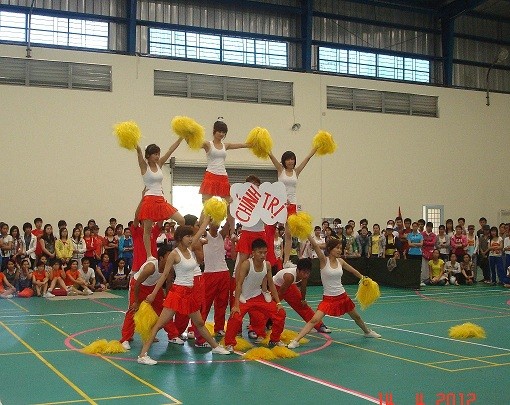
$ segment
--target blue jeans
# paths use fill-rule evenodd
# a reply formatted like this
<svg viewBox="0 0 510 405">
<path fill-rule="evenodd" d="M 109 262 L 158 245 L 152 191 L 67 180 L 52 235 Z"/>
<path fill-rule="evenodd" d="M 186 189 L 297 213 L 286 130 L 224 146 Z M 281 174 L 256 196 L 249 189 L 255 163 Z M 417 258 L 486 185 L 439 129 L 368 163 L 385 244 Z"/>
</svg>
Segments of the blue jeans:
<svg viewBox="0 0 510 405">
<path fill-rule="evenodd" d="M 497 274 L 500 281 L 501 282 L 503 282 L 503 279 L 506 278 L 506 273 L 503 264 L 503 260 L 502 256 L 489 256 L 489 265 L 491 276 L 491 281 L 496 284 L 496 271 L 497 269 Z"/>
</svg>

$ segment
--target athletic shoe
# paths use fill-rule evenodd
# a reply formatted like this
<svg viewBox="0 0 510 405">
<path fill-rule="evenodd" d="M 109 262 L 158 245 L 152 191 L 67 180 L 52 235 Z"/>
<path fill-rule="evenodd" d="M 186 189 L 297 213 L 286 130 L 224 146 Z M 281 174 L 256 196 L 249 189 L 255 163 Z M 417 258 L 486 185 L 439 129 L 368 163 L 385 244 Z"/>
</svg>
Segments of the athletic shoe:
<svg viewBox="0 0 510 405">
<path fill-rule="evenodd" d="M 13 294 L 9 294 L 4 298 L 11 299 L 15 296 Z M 48 298 L 47 296 L 46 298 Z"/>
<path fill-rule="evenodd" d="M 255 333 L 253 330 L 249 330 L 251 331 L 248 331 L 248 337 L 251 339 L 257 339 L 258 335 L 257 337 L 256 331 Z"/>
<path fill-rule="evenodd" d="M 184 345 L 185 341 L 181 339 L 178 337 L 174 337 L 176 338 L 169 339 L 169 343 L 181 345 Z"/>
<path fill-rule="evenodd" d="M 421 282 L 420 285 L 422 287 L 427 285 L 423 282 Z"/>
<path fill-rule="evenodd" d="M 224 347 L 220 345 L 218 345 L 218 346 L 212 349 L 212 353 L 215 354 L 228 355 L 232 353 L 227 349 Z"/>
<path fill-rule="evenodd" d="M 181 334 L 180 338 L 185 341 L 188 339 L 188 336 L 186 332 L 185 332 Z"/>
<path fill-rule="evenodd" d="M 187 338 L 190 339 L 195 339 L 195 335 L 193 331 L 188 331 L 187 334 Z"/>
<path fill-rule="evenodd" d="M 368 331 L 370 332 L 364 334 L 364 337 L 369 338 L 380 338 L 381 336 L 381 335 L 372 330 Z"/>
<path fill-rule="evenodd" d="M 266 338 L 265 337 L 259 336 L 255 339 L 255 343 L 259 344 L 263 342 L 262 341 Z"/>
<path fill-rule="evenodd" d="M 137 361 L 140 364 L 149 365 L 153 365 L 157 364 L 157 361 L 154 360 L 149 357 L 147 353 L 146 352 L 144 356 L 138 356 Z"/>
<path fill-rule="evenodd" d="M 328 333 L 328 334 L 332 332 L 326 325 L 322 325 L 319 329 L 319 333 Z"/>
<path fill-rule="evenodd" d="M 56 296 L 50 292 L 46 292 L 44 295 L 45 298 L 51 298 Z M 12 298 L 11 296 L 10 298 Z"/>
<path fill-rule="evenodd" d="M 281 341 L 273 342 L 275 341 L 269 341 L 269 342 L 268 346 L 271 347 L 285 347 L 285 344 Z"/>
<path fill-rule="evenodd" d="M 235 352 L 234 351 L 234 347 L 232 345 L 228 345 L 224 348 L 227 350 L 231 353 Z"/>
<path fill-rule="evenodd" d="M 205 343 L 195 343 L 195 345 L 194 346 L 198 348 L 211 348 L 211 345 L 207 342 L 203 342 Z M 220 347 L 219 345 L 218 347 Z"/>
<path fill-rule="evenodd" d="M 121 343 L 122 347 L 126 350 L 130 350 L 131 348 L 129 341 L 124 341 L 122 342 Z"/>
<path fill-rule="evenodd" d="M 84 291 L 85 294 L 88 295 L 92 295 L 93 293 L 93 291 L 88 288 L 87 287 Z"/>
<path fill-rule="evenodd" d="M 216 332 L 216 336 L 219 337 L 224 337 L 225 335 L 225 331 L 223 330 L 219 330 L 221 331 Z"/>
<path fill-rule="evenodd" d="M 70 289 L 67 293 L 68 296 L 76 296 L 77 294 L 77 293 L 74 289 Z"/>
<path fill-rule="evenodd" d="M 291 261 L 289 260 L 284 263 L 283 268 L 290 268 L 295 267 L 294 263 Z"/>
<path fill-rule="evenodd" d="M 295 340 L 291 340 L 287 346 L 289 349 L 293 349 L 298 347 L 300 346 L 299 342 Z"/>
</svg>

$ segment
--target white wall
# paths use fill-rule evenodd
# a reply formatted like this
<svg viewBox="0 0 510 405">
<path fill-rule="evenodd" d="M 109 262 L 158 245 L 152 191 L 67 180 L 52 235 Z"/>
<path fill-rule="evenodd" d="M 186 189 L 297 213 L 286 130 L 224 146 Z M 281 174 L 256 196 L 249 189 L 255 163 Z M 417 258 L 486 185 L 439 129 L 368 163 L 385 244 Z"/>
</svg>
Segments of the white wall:
<svg viewBox="0 0 510 405">
<path fill-rule="evenodd" d="M 97 53 L 34 48 L 32 58 L 106 64 L 113 65 L 113 93 L 102 92 L 0 85 L 0 151 L 3 161 L 0 220 L 19 225 L 38 216 L 55 225 L 62 217 L 72 224 L 94 218 L 104 227 L 110 215 L 125 223 L 130 219 L 140 197 L 142 184 L 134 154 L 118 147 L 111 130 L 114 123 L 130 119 L 136 120 L 143 132 L 143 144 L 156 143 L 166 148 L 175 138 L 168 126 L 174 115 L 189 115 L 204 125 L 209 136 L 212 124 L 218 116 L 224 117 L 229 126 L 228 141 L 243 141 L 250 129 L 256 126 L 266 126 L 273 136 L 275 156 L 288 149 L 295 151 L 299 161 L 310 149 L 312 137 L 318 129 L 326 129 L 333 134 L 339 146 L 335 155 L 313 159 L 301 176 L 298 192 L 299 203 L 316 218 L 339 216 L 342 220 L 368 218 L 369 222 L 383 222 L 396 215 L 399 205 L 403 215 L 416 219 L 421 217 L 422 204 L 441 204 L 445 206 L 445 218 L 463 216 L 472 224 L 482 215 L 495 224 L 499 210 L 510 208 L 510 190 L 505 179 L 510 170 L 508 154 L 508 129 L 510 125 L 510 95 L 491 94 L 491 107 L 485 107 L 485 94 L 480 92 L 312 74 L 234 67 Z M 153 95 L 153 69 L 290 81 L 294 81 L 295 107 L 159 97 Z M 344 86 L 439 96 L 440 119 L 330 110 L 326 109 L 326 85 Z M 174 155 L 177 159 L 204 160 L 204 152 L 192 152 L 183 144 Z M 247 151 L 230 151 L 227 162 L 260 162 Z M 25 57 L 25 47 L 1 45 L 0 56 Z M 302 125 L 297 133 L 289 129 L 295 121 Z"/>
</svg>

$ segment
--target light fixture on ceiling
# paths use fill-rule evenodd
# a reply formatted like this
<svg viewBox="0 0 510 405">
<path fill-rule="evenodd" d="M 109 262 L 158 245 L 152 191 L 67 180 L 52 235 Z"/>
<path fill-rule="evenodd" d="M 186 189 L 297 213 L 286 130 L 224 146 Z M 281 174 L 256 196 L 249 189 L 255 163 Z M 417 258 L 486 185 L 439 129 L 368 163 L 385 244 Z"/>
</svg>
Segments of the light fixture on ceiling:
<svg viewBox="0 0 510 405">
<path fill-rule="evenodd" d="M 509 51 L 505 48 L 502 48 L 499 53 L 497 57 L 488 69 L 486 79 L 486 98 L 487 100 L 486 105 L 488 106 L 490 105 L 489 84 L 489 76 L 492 69 L 496 65 L 501 63 L 507 59 L 509 55 Z"/>
</svg>

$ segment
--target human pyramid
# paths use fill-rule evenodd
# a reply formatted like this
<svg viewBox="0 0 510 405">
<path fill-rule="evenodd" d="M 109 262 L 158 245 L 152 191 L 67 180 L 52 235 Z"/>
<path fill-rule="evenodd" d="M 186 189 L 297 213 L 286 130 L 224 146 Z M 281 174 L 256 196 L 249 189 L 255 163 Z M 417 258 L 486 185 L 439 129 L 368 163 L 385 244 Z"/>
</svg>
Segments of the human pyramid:
<svg viewBox="0 0 510 405">
<path fill-rule="evenodd" d="M 272 141 L 268 131 L 262 127 L 251 130 L 245 143 L 224 143 L 229 128 L 223 121 L 215 121 L 211 141 L 204 140 L 205 129 L 188 117 L 174 117 L 172 127 L 178 138 L 162 156 L 158 145 L 150 144 L 143 152 L 139 145 L 140 130 L 134 122 L 119 123 L 114 129 L 121 146 L 137 152 L 138 162 L 145 188 L 134 218 L 142 224 L 146 260 L 137 268 L 133 266 L 134 274 L 130 283 L 129 304 L 122 330 L 121 345 L 128 350 L 135 331 L 135 322 L 146 329 L 138 360 L 139 364 L 152 365 L 158 363 L 147 354 L 159 330 L 164 327 L 170 343 L 184 344 L 182 338 L 190 319 L 193 325 L 187 334 L 188 338 L 195 337 L 195 347 L 211 347 L 214 354 L 226 355 L 234 353 L 245 313 L 250 315 L 251 337 L 261 344 L 266 336 L 266 322 L 272 322 L 268 345 L 273 348 L 286 346 L 281 340 L 286 314 L 282 306 L 283 299 L 303 318 L 306 324 L 296 338 L 288 342 L 288 348 L 298 348 L 300 339 L 314 328 L 323 334 L 331 332 L 322 321 L 324 315 L 339 316 L 347 313 L 363 331 L 365 337 L 376 338 L 381 336 L 368 328 L 359 315 L 341 283 L 343 269 L 363 280 L 363 276 L 341 258 L 341 245 L 339 239 L 328 242 L 325 255 L 311 236 L 311 221 L 309 215 L 296 213 L 297 201 L 296 192 L 299 175 L 313 156 L 333 153 L 337 146 L 329 133 L 321 131 L 314 137 L 312 150 L 296 167 L 296 155 L 291 151 L 286 151 L 279 162 L 272 153 Z M 182 215 L 165 200 L 162 187 L 163 173 L 161 168 L 184 139 L 192 150 L 204 149 L 207 157 L 207 167 L 200 189 L 204 206 L 200 219 L 192 215 Z M 271 215 L 251 215 L 264 186 L 256 176 L 248 176 L 245 185 L 236 185 L 235 192 L 231 189 L 225 167 L 226 151 L 249 147 L 257 157 L 270 158 L 278 173 L 278 182 L 272 190 L 264 191 L 265 199 L 263 204 L 271 209 Z M 295 266 L 290 260 L 291 236 L 308 239 L 319 258 L 324 297 L 315 313 L 306 302 L 306 285 L 311 269 L 311 260 L 302 258 Z M 165 244 L 155 254 L 155 238 L 151 236 L 153 227 L 170 217 L 180 225 L 174 233 L 175 249 Z M 286 222 L 284 253 L 284 267 L 273 276 L 271 265 L 276 263 L 273 241 L 275 222 Z M 230 235 L 237 244 L 237 259 L 233 276 L 229 272 L 225 260 L 224 239 Z M 214 302 L 215 307 L 214 316 L 214 335 L 224 338 L 224 345 L 219 344 L 204 323 Z M 250 214 L 238 239 L 234 232 L 235 219 L 245 218 L 240 214 Z M 148 303 L 159 317 L 151 321 L 145 310 Z M 225 331 L 226 310 L 229 300 L 231 310 Z M 238 195 L 243 190 L 248 197 L 243 201 Z M 226 216 L 226 223 L 220 231 L 219 225 Z M 272 200 L 268 199 L 272 192 L 276 193 Z M 166 296 L 162 291 L 166 283 Z M 199 267 L 204 263 L 204 273 Z"/>
</svg>

